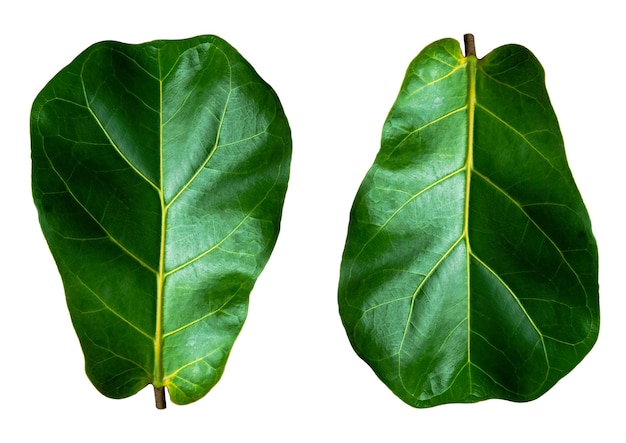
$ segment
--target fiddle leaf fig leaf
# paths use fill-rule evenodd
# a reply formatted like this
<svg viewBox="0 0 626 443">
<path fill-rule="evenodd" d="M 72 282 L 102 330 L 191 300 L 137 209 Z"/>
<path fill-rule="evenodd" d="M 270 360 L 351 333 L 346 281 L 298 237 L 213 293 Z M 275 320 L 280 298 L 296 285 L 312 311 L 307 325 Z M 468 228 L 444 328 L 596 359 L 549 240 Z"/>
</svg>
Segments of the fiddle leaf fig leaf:
<svg viewBox="0 0 626 443">
<path fill-rule="evenodd" d="M 72 321 L 84 352 L 87 375 L 98 390 L 110 398 L 130 397 L 149 383 L 162 393 L 165 386 L 173 403 L 186 404 L 203 397 L 220 379 L 229 353 L 246 317 L 249 295 L 276 242 L 289 173 L 292 142 L 288 123 L 276 94 L 234 48 L 216 36 L 200 36 L 194 38 L 132 45 L 115 42 L 99 42 L 83 52 L 47 84 L 34 101 L 31 116 L 32 172 L 33 194 L 42 229 L 61 274 Z"/>
<path fill-rule="evenodd" d="M 354 350 L 398 397 L 414 407 L 428 407 L 446 403 L 467 403 L 493 398 L 526 401 L 538 398 L 575 367 L 592 348 L 599 331 L 598 256 L 590 220 L 567 163 L 561 133 L 545 87 L 543 67 L 527 49 L 516 45 L 503 46 L 478 60 L 471 50 L 464 56 L 457 41 L 447 38 L 427 46 L 410 64 L 397 99 L 385 122 L 380 150 L 355 198 L 341 267 L 339 301 L 341 317 Z"/>
</svg>

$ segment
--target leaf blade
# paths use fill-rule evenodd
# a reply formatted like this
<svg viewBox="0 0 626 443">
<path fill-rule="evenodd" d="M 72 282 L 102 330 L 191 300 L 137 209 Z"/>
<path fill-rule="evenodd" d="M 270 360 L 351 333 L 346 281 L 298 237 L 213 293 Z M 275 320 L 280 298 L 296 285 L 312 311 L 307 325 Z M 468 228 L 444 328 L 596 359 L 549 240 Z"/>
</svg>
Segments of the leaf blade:
<svg viewBox="0 0 626 443">
<path fill-rule="evenodd" d="M 277 237 L 289 173 L 291 142 L 289 126 L 277 96 L 235 49 L 214 35 L 174 41 L 161 40 L 138 45 L 104 42 L 91 46 L 52 79 L 35 100 L 31 114 L 33 173 L 33 195 L 44 233 L 63 279 L 70 313 L 84 352 L 88 377 L 103 394 L 118 398 L 130 396 L 151 382 L 156 388 L 168 386 L 173 403 L 191 403 L 206 394 L 219 379 L 231 348 L 247 314 L 247 299 L 257 277 L 266 264 Z"/>
<path fill-rule="evenodd" d="M 525 402 L 542 394 L 578 363 L 594 344 L 598 329 L 597 276 L 597 252 L 588 216 L 568 167 L 559 128 L 544 86 L 543 69 L 529 51 L 514 44 L 497 49 L 481 60 L 462 56 L 458 42 L 447 38 L 426 47 L 410 65 L 398 97 L 385 123 L 380 151 L 355 197 L 342 263 L 339 290 L 340 315 L 354 349 L 399 398 L 416 407 L 426 407 L 449 402 L 474 402 L 493 397 Z"/>
</svg>

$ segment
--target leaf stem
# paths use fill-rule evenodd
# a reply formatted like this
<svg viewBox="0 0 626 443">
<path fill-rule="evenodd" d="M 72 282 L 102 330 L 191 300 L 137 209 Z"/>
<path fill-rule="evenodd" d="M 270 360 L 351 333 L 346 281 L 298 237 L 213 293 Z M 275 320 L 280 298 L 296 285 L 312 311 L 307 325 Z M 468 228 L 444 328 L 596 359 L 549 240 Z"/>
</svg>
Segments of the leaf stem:
<svg viewBox="0 0 626 443">
<path fill-rule="evenodd" d="M 161 410 L 166 408 L 165 391 L 165 390 L 164 386 L 158 387 L 155 386 L 154 388 L 155 402 L 156 408 Z"/>
<path fill-rule="evenodd" d="M 467 57 L 472 56 L 476 56 L 476 51 L 475 46 L 474 35 L 472 34 L 465 34 L 464 36 L 465 50 L 465 56 Z"/>
</svg>

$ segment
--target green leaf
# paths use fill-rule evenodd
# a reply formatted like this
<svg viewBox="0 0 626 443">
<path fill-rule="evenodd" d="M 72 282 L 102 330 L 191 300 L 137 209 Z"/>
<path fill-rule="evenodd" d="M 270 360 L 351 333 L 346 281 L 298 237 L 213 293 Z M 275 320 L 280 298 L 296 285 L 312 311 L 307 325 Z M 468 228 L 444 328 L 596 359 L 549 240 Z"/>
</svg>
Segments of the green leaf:
<svg viewBox="0 0 626 443">
<path fill-rule="evenodd" d="M 31 118 L 33 193 L 42 229 L 61 274 L 71 317 L 85 356 L 86 372 L 93 384 L 106 396 L 117 398 L 129 397 L 150 383 L 156 388 L 167 387 L 172 402 L 182 404 L 193 402 L 207 393 L 221 377 L 228 355 L 245 319 L 250 291 L 269 257 L 276 240 L 289 173 L 291 142 L 289 126 L 277 96 L 233 47 L 216 36 L 201 36 L 180 41 L 156 41 L 135 45 L 105 41 L 91 46 L 51 80 L 34 101 Z"/>
<path fill-rule="evenodd" d="M 339 299 L 341 317 L 354 349 L 398 397 L 414 407 L 425 407 L 454 402 L 475 402 L 492 397 L 527 402 L 543 394 L 580 362 L 597 340 L 599 321 L 597 250 L 588 215 L 569 169 L 558 124 L 547 94 L 542 66 L 527 49 L 514 45 L 500 47 L 479 61 L 474 55 L 464 57 L 457 41 L 445 38 L 428 46 L 411 62 L 400 92 L 384 126 L 381 149 L 358 191 L 353 207 L 341 268 Z"/>
</svg>

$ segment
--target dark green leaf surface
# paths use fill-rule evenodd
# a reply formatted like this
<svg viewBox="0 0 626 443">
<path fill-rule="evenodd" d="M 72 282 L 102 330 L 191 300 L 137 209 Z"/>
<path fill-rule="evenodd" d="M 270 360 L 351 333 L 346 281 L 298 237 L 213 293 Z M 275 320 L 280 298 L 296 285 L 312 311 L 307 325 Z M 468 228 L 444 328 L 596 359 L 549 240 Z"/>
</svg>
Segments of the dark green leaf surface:
<svg viewBox="0 0 626 443">
<path fill-rule="evenodd" d="M 381 150 L 356 195 L 342 263 L 339 292 L 340 314 L 354 349 L 401 400 L 420 408 L 453 402 L 474 402 L 490 398 L 526 401 L 539 397 L 580 362 L 596 341 L 599 325 L 597 251 L 590 221 L 567 164 L 561 133 L 545 88 L 543 67 L 527 49 L 513 45 L 500 47 L 479 61 L 473 56 L 464 57 L 456 40 L 444 39 L 425 48 L 410 65 L 400 92 L 384 126 Z"/>
<path fill-rule="evenodd" d="M 290 130 L 277 96 L 235 49 L 214 35 L 176 41 L 157 41 L 136 45 L 104 41 L 87 49 L 50 81 L 33 103 L 31 118 L 33 192 L 41 225 L 62 277 L 70 313 L 84 352 L 88 377 L 104 395 L 116 398 L 131 396 L 150 382 L 156 387 L 167 386 L 172 402 L 186 404 L 204 396 L 219 379 L 232 346 L 246 317 L 249 294 L 275 243 L 288 179 L 291 150 Z"/>
</svg>

